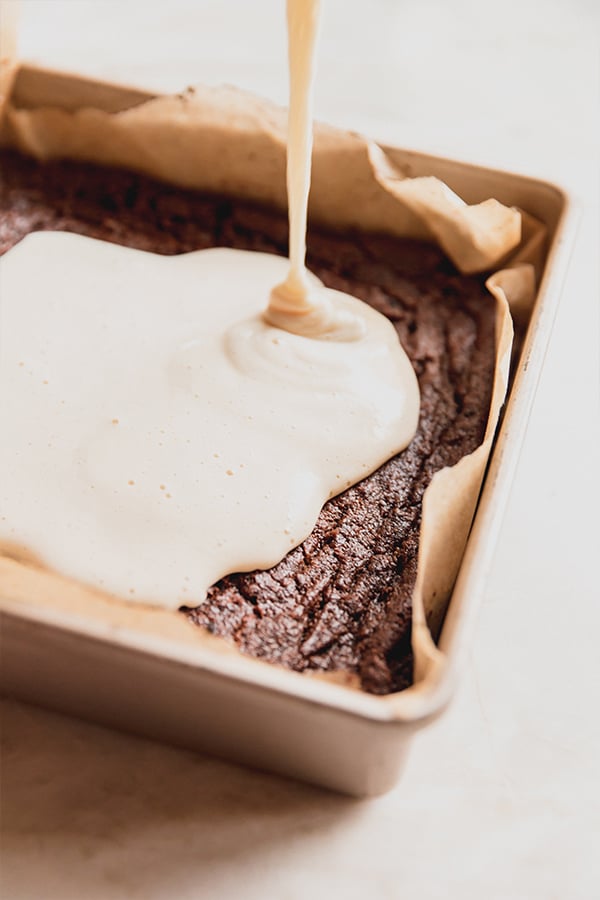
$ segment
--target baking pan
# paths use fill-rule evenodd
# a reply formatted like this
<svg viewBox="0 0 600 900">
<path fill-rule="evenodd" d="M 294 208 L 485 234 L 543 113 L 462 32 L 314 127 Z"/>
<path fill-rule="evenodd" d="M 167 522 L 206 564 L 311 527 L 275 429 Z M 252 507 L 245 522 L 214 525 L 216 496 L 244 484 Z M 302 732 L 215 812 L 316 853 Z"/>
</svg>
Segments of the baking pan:
<svg viewBox="0 0 600 900">
<path fill-rule="evenodd" d="M 554 318 L 574 227 L 572 204 L 560 187 L 543 181 L 391 147 L 382 148 L 409 175 L 437 175 L 470 204 L 493 196 L 507 206 L 519 206 L 544 224 L 548 233 L 538 269 L 542 274 L 522 350 L 463 559 L 438 642 L 446 658 L 441 677 L 409 691 L 378 697 L 330 681 L 292 672 L 231 652 L 217 640 L 198 643 L 179 640 L 177 633 L 150 633 L 136 627 L 137 617 L 119 626 L 75 612 L 55 609 L 35 603 L 39 575 L 33 568 L 14 591 L 0 590 L 2 690 L 8 695 L 149 737 L 214 754 L 358 796 L 378 794 L 390 788 L 398 778 L 414 732 L 439 715 L 451 697 L 463 656 L 470 643 L 475 610 L 485 590 L 486 578 Z M 50 106 L 71 110 L 88 107 L 114 112 L 136 106 L 152 94 L 21 65 L 12 86 L 12 104 L 20 109 Z"/>
</svg>

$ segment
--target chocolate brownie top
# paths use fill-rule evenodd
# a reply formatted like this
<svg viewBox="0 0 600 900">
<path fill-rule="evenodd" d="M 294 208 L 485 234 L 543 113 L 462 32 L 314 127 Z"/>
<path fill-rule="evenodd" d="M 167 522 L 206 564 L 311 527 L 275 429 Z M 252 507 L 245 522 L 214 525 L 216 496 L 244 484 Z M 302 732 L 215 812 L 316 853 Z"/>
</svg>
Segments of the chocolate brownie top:
<svg viewBox="0 0 600 900">
<path fill-rule="evenodd" d="M 415 583 L 422 496 L 436 469 L 453 464 L 480 444 L 485 428 L 493 378 L 495 309 L 481 277 L 461 276 L 437 248 L 423 242 L 357 233 L 338 234 L 311 229 L 308 236 L 308 266 L 327 286 L 357 296 L 391 319 L 417 373 L 422 398 L 419 429 L 410 446 L 373 474 L 326 504 L 311 535 L 271 570 L 229 575 L 212 587 L 203 605 L 182 611 L 190 621 L 232 641 L 244 652 L 299 671 L 345 671 L 358 674 L 364 690 L 380 695 L 405 688 L 412 681 L 411 630 L 411 596 Z M 217 246 L 287 254 L 287 218 L 279 212 L 232 199 L 182 190 L 137 174 L 69 161 L 41 164 L 7 150 L 0 155 L 0 254 L 33 230 L 67 230 L 157 253 L 174 254 Z"/>
</svg>

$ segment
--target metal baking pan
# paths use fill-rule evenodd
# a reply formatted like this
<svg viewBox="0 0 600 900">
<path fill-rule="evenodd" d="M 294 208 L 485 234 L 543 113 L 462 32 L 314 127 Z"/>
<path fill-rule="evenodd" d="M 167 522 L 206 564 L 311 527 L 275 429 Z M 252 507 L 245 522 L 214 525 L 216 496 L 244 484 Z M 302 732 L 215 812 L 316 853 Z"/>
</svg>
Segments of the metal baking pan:
<svg viewBox="0 0 600 900">
<path fill-rule="evenodd" d="M 486 578 L 554 318 L 574 228 L 572 205 L 562 188 L 543 181 L 386 146 L 389 156 L 412 174 L 436 174 L 470 203 L 492 196 L 508 206 L 520 206 L 546 225 L 547 235 L 543 273 L 526 338 L 486 476 L 475 519 L 438 643 L 448 660 L 442 679 L 425 691 L 377 697 L 317 678 L 287 671 L 210 645 L 198 646 L 108 623 L 38 607 L 34 596 L 5 597 L 0 584 L 2 690 L 5 694 L 138 734 L 217 755 L 358 796 L 381 794 L 398 780 L 414 732 L 438 716 L 451 698 L 461 662 L 470 642 L 475 610 L 485 590 Z M 21 66 L 12 87 L 12 100 L 17 107 L 57 106 L 68 109 L 90 106 L 113 112 L 136 105 L 152 95 L 69 75 Z"/>
</svg>

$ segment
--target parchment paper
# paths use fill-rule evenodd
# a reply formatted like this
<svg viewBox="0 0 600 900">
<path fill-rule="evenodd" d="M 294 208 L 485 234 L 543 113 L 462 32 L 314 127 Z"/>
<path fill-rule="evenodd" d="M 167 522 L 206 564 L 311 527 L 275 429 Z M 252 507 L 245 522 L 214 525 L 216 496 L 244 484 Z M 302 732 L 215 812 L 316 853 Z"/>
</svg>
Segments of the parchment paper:
<svg viewBox="0 0 600 900">
<path fill-rule="evenodd" d="M 3 109 L 8 100 L 17 68 L 17 23 L 19 11 L 18 0 L 4 0 L 0 5 L 0 116 L 2 116 Z"/>
<path fill-rule="evenodd" d="M 406 178 L 377 145 L 357 135 L 324 126 L 316 126 L 310 209 L 311 220 L 335 227 L 354 227 L 437 241 L 459 269 L 468 273 L 500 268 L 485 282 L 495 300 L 497 345 L 494 387 L 483 444 L 453 467 L 438 471 L 425 493 L 416 586 L 413 599 L 413 646 L 415 658 L 415 685 L 398 697 L 419 691 L 439 677 L 445 660 L 435 641 L 462 558 L 500 410 L 506 394 L 513 331 L 510 310 L 519 318 L 528 316 L 536 293 L 536 268 L 540 266 L 544 229 L 534 219 L 491 198 L 470 207 L 436 177 Z M 115 114 L 88 107 L 69 112 L 56 108 L 16 109 L 7 105 L 4 126 L 10 144 L 41 159 L 74 158 L 131 168 L 184 187 L 205 189 L 248 198 L 286 208 L 285 167 L 286 111 L 236 89 L 197 87 L 177 96 L 159 97 Z M 80 585 L 7 551 L 0 559 L 0 585 L 4 596 L 16 602 L 42 604 L 48 612 L 67 612 L 81 621 L 106 618 L 115 629 L 135 629 L 191 643 L 207 643 L 225 653 L 238 651 L 189 624 L 180 614 L 122 601 Z M 358 687 L 357 680 L 334 672 L 330 677 Z"/>
</svg>

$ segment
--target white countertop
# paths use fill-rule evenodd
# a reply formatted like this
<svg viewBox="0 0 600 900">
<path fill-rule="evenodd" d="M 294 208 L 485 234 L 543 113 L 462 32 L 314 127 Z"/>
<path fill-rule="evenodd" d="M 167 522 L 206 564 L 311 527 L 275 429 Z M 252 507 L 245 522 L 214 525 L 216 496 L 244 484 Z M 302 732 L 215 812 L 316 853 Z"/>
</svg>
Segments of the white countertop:
<svg viewBox="0 0 600 900">
<path fill-rule="evenodd" d="M 81 900 L 223 898 L 356 898 L 588 900 L 600 891 L 600 709 L 598 549 L 599 375 L 599 43 L 600 18 L 595 0 L 507 0 L 502 4 L 418 2 L 327 0 L 317 103 L 318 117 L 411 147 L 520 171 L 559 182 L 579 198 L 582 212 L 577 240 L 469 658 L 451 710 L 417 738 L 401 784 L 384 798 L 360 802 L 119 734 L 11 702 L 4 703 L 2 730 L 2 897 L 8 900 L 74 898 Z M 20 55 L 35 62 L 157 89 L 178 90 L 193 81 L 232 82 L 284 102 L 286 91 L 283 0 L 171 0 L 164 4 L 126 0 L 23 0 Z"/>
</svg>

